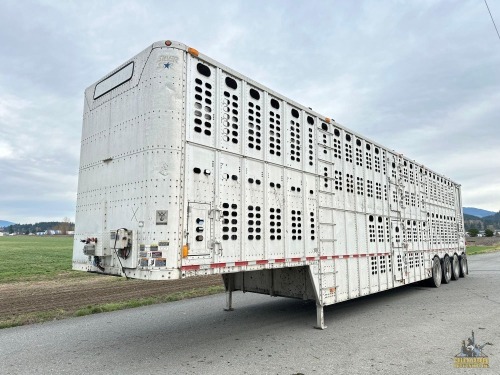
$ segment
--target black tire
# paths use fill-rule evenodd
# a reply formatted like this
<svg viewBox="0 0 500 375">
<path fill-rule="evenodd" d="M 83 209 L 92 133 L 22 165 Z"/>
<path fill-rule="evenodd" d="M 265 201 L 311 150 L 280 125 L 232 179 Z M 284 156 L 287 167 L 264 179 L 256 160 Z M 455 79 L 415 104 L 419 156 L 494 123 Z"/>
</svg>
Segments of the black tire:
<svg viewBox="0 0 500 375">
<path fill-rule="evenodd" d="M 457 254 L 454 254 L 451 260 L 451 270 L 452 268 L 451 279 L 454 280 L 458 280 L 460 276 L 460 263 L 459 258 Z"/>
<path fill-rule="evenodd" d="M 441 284 L 442 280 L 442 272 L 441 263 L 438 257 L 435 257 L 432 262 L 432 276 L 430 280 L 429 278 L 429 282 L 430 286 L 438 288 Z"/>
<path fill-rule="evenodd" d="M 466 254 L 462 254 L 460 258 L 460 277 L 466 277 L 467 274 L 468 276 L 468 264 Z"/>
<path fill-rule="evenodd" d="M 448 255 L 445 255 L 445 256 L 442 261 L 442 273 L 443 277 L 442 278 L 442 282 L 443 284 L 447 284 L 449 283 L 451 279 L 452 269 L 450 259 Z"/>
</svg>

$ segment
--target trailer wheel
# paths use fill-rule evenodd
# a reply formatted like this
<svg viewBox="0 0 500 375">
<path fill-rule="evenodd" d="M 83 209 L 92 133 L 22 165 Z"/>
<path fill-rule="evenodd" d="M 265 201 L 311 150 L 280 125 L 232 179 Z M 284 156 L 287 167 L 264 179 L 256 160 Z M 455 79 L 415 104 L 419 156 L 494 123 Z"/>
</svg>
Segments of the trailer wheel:
<svg viewBox="0 0 500 375">
<path fill-rule="evenodd" d="M 449 283 L 451 279 L 452 269 L 450 259 L 448 255 L 445 255 L 445 256 L 442 261 L 442 274 L 443 276 L 442 281 L 444 284 L 448 284 Z"/>
<path fill-rule="evenodd" d="M 432 277 L 430 280 L 430 285 L 437 288 L 441 285 L 442 279 L 442 272 L 441 263 L 438 257 L 434 257 L 432 265 Z"/>
<path fill-rule="evenodd" d="M 451 261 L 452 274 L 451 275 L 452 280 L 458 280 L 460 276 L 460 262 L 457 254 L 454 254 Z"/>
<path fill-rule="evenodd" d="M 460 277 L 465 277 L 467 274 L 468 276 L 468 265 L 467 258 L 465 254 L 461 254 L 463 255 L 460 258 Z"/>
</svg>

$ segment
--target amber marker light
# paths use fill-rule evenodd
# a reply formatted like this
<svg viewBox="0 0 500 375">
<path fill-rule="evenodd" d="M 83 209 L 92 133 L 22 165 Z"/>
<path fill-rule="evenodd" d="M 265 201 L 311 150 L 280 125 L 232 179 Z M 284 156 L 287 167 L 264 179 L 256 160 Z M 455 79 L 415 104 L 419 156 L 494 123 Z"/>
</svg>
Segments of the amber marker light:
<svg viewBox="0 0 500 375">
<path fill-rule="evenodd" d="M 327 117 L 326 116 L 325 121 L 326 123 L 330 123 L 331 121 L 331 119 Z"/>
<path fill-rule="evenodd" d="M 173 43 L 169 40 L 165 41 L 165 43 L 166 46 L 171 46 L 172 44 Z"/>
<path fill-rule="evenodd" d="M 198 50 L 195 49 L 191 47 L 188 48 L 188 53 L 190 53 L 192 55 L 197 57 L 199 54 Z"/>
<path fill-rule="evenodd" d="M 188 256 L 189 248 L 187 244 L 183 246 L 182 249 L 182 257 L 185 258 Z"/>
</svg>

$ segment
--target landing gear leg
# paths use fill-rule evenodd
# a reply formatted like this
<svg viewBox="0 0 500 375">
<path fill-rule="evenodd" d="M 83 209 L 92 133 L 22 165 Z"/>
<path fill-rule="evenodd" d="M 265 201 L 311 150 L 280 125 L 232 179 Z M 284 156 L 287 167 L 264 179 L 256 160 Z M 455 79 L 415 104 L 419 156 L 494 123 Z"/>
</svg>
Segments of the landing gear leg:
<svg viewBox="0 0 500 375">
<path fill-rule="evenodd" d="M 324 329 L 328 328 L 327 327 L 324 322 L 324 307 L 318 303 L 316 304 L 317 312 L 317 322 L 315 327 L 314 328 L 323 330 Z"/>
<path fill-rule="evenodd" d="M 233 307 L 232 306 L 232 294 L 234 287 L 234 276 L 233 274 L 229 274 L 227 280 L 226 302 L 226 308 L 223 309 L 226 311 L 234 311 Z"/>
</svg>

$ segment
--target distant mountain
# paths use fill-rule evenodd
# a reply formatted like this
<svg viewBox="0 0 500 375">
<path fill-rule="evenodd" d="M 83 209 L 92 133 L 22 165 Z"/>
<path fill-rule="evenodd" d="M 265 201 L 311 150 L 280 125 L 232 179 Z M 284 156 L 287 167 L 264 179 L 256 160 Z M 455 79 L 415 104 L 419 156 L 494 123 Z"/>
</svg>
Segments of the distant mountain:
<svg viewBox="0 0 500 375">
<path fill-rule="evenodd" d="M 485 226 L 492 226 L 496 228 L 500 228 L 500 212 L 499 211 L 498 213 L 485 217 L 482 219 Z"/>
<path fill-rule="evenodd" d="M 0 228 L 5 227 L 7 227 L 11 225 L 15 224 L 15 223 L 8 221 L 0 220 Z"/>
<path fill-rule="evenodd" d="M 474 220 L 481 221 L 481 218 L 476 216 L 470 215 L 465 213 L 464 212 L 463 217 L 465 221 L 469 221 Z"/>
<path fill-rule="evenodd" d="M 463 207 L 463 213 L 481 218 L 488 216 L 490 216 L 496 214 L 496 212 L 489 211 L 472 207 Z"/>
<path fill-rule="evenodd" d="M 475 216 L 468 214 L 464 207 L 464 224 L 465 230 L 473 229 L 484 230 L 487 228 L 500 229 L 500 212 L 489 215 L 483 217 Z M 489 211 L 472 208 L 468 208 L 470 209 L 480 211 L 487 212 Z"/>
</svg>

